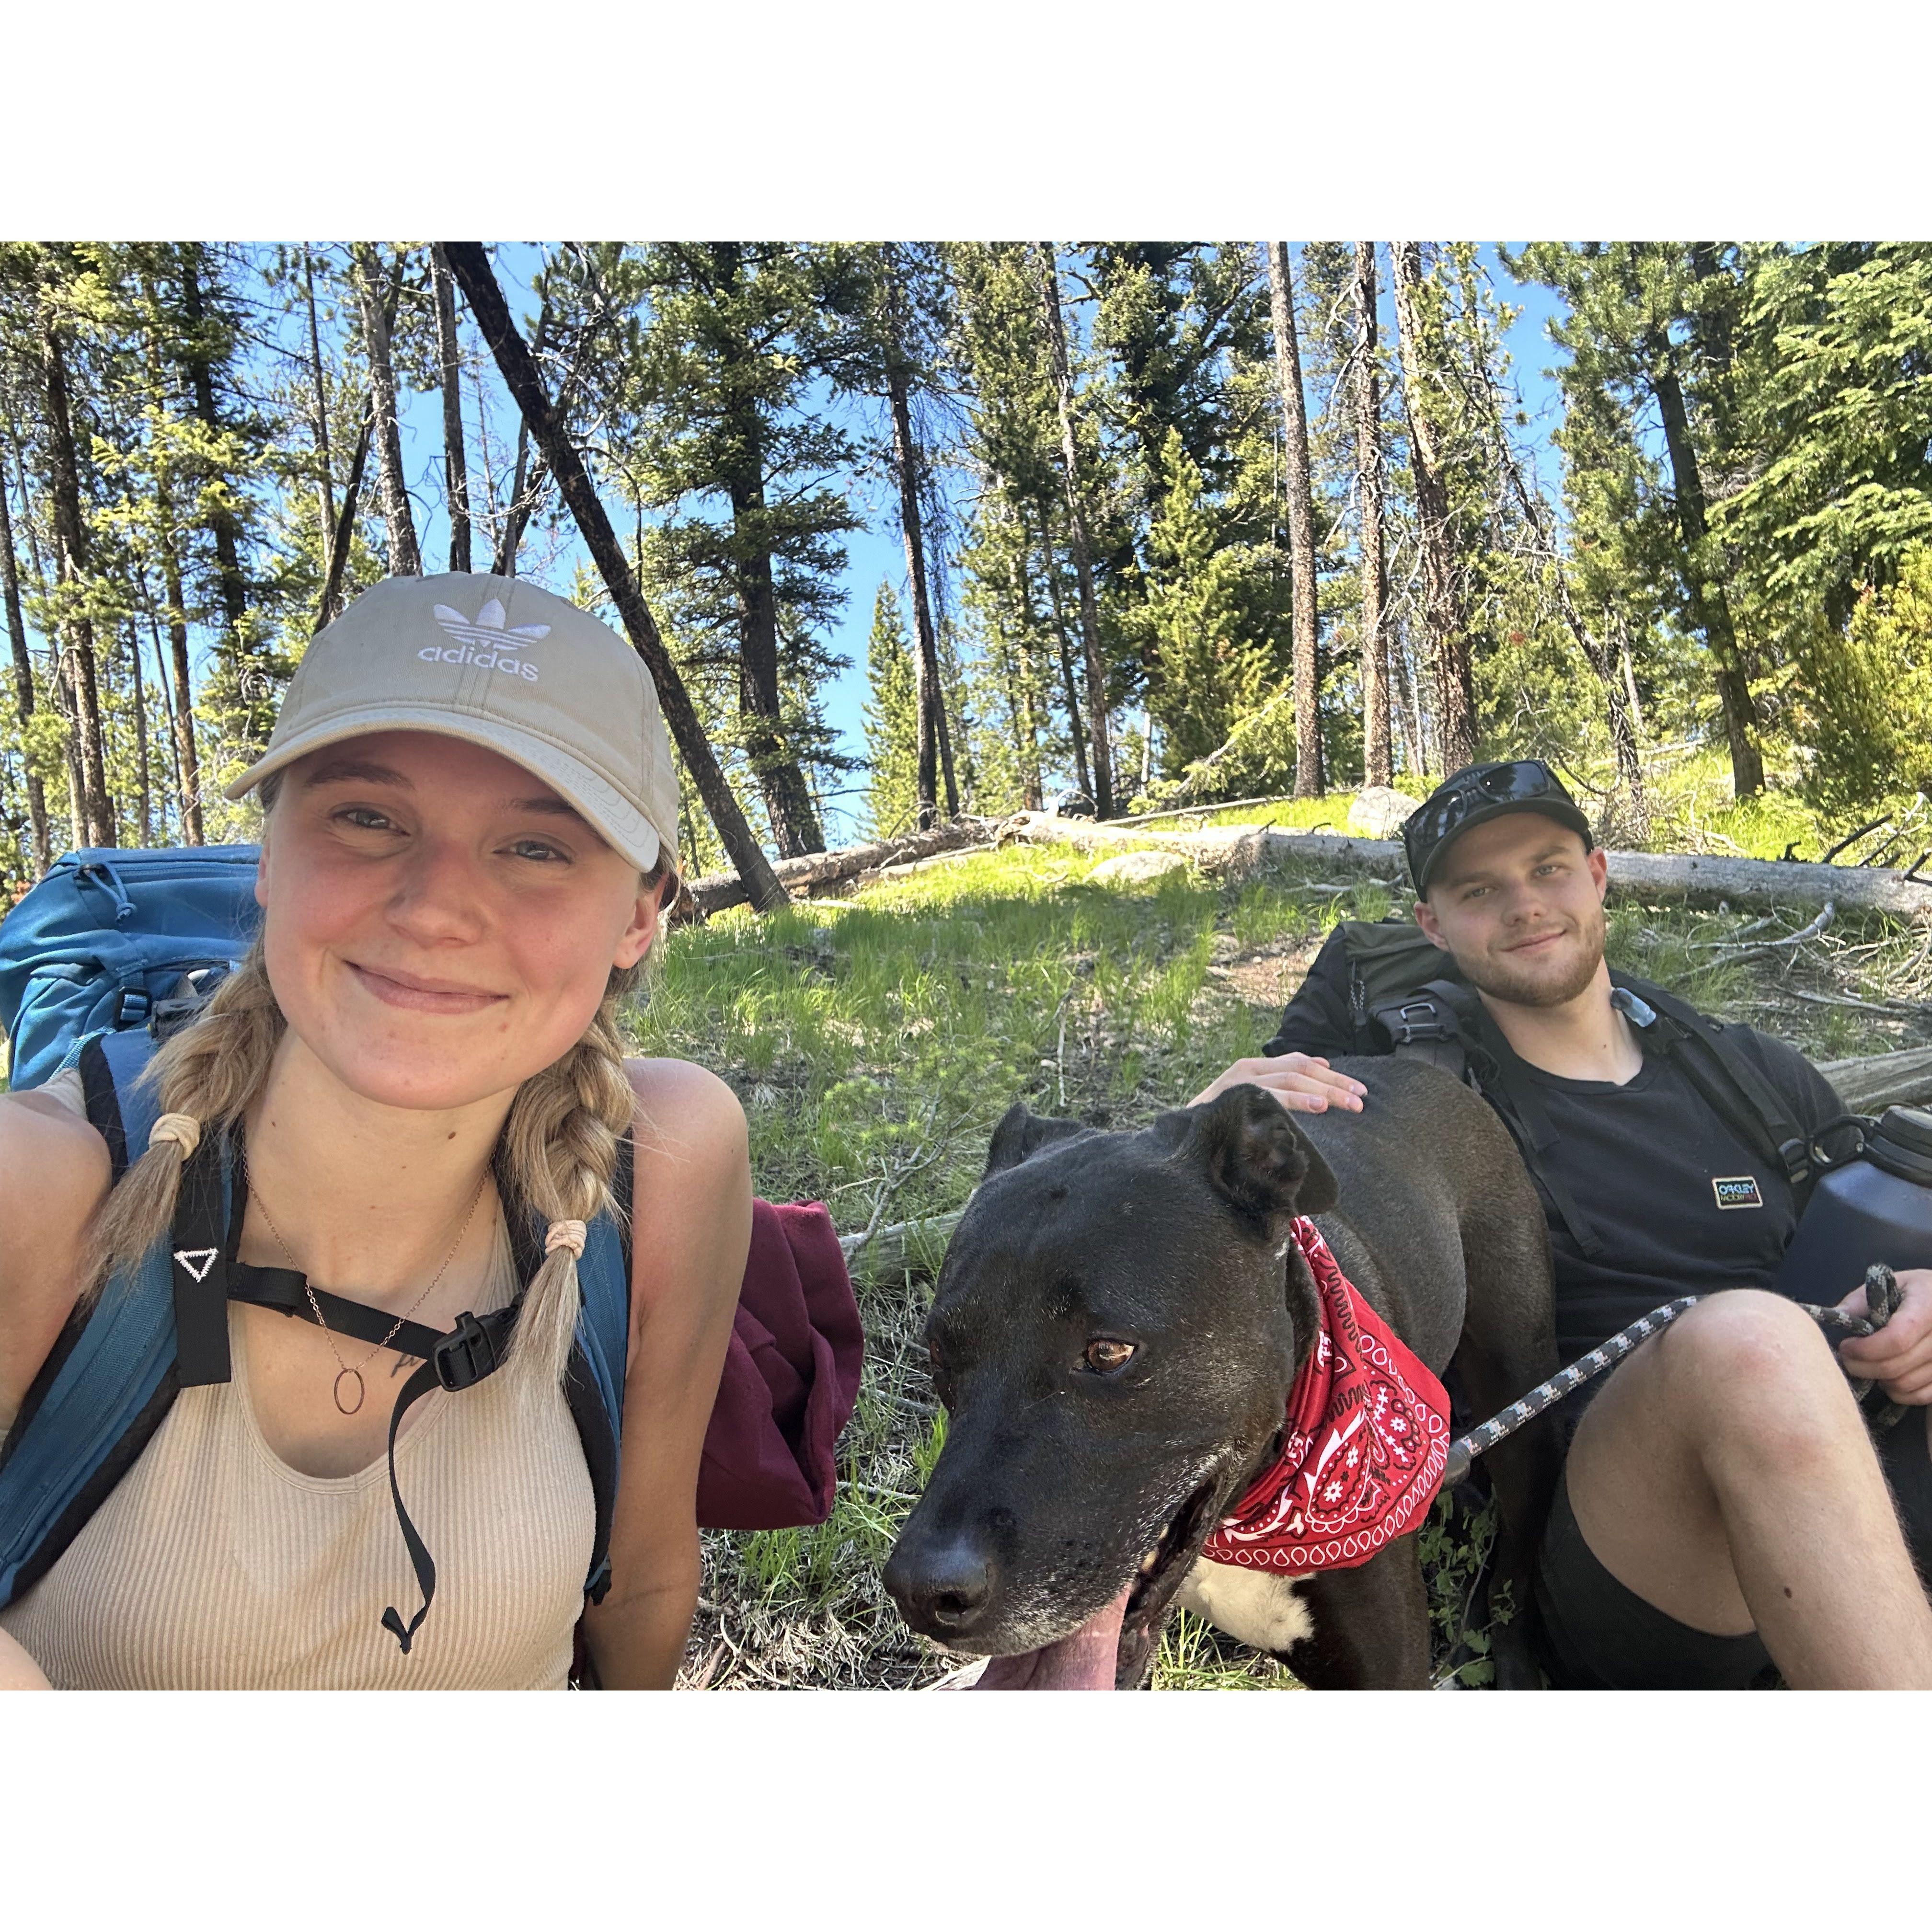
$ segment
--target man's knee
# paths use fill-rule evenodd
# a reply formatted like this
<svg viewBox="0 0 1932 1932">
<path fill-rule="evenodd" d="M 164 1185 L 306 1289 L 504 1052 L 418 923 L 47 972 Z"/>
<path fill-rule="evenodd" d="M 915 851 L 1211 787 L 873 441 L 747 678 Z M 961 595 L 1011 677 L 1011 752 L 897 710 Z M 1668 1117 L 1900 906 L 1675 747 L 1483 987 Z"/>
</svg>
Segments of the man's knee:
<svg viewBox="0 0 1932 1932">
<path fill-rule="evenodd" d="M 1706 1446 L 1744 1451 L 1772 1466 L 1794 1472 L 1838 1448 L 1862 1425 L 1832 1350 L 1816 1323 L 1793 1303 L 1768 1292 L 1740 1289 L 1715 1294 L 1690 1312 L 1658 1340 L 1659 1367 L 1681 1418 Z"/>
</svg>

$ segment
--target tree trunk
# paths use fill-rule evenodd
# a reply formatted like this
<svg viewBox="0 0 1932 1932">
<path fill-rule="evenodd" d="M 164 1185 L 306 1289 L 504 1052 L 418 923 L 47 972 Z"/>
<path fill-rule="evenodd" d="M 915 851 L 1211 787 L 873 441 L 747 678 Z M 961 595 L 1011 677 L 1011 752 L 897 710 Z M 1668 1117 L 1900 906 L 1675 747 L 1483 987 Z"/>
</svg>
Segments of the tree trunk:
<svg viewBox="0 0 1932 1932">
<path fill-rule="evenodd" d="M 894 466 L 898 488 L 903 539 L 914 608 L 916 662 L 917 825 L 921 830 L 930 827 L 937 817 L 938 715 L 942 703 L 937 651 L 926 582 L 922 530 L 916 495 L 916 454 L 911 431 L 906 373 L 895 340 L 887 349 L 887 386 L 892 426 Z M 957 816 L 956 796 L 950 800 L 949 817 Z"/>
<path fill-rule="evenodd" d="M 1325 790 L 1319 710 L 1318 628 L 1310 458 L 1288 250 L 1285 242 L 1266 244 L 1274 340 L 1284 428 L 1284 472 L 1293 582 L 1293 674 L 1297 742 L 1294 796 L 1319 797 Z"/>
<path fill-rule="evenodd" d="M 173 794 L 176 801 L 176 820 L 182 844 L 193 843 L 185 837 L 186 815 L 183 804 L 186 794 L 179 758 L 179 738 L 176 727 L 176 712 L 172 694 L 166 650 L 162 639 L 158 616 L 143 576 L 140 586 L 154 660 L 157 688 L 161 694 L 166 742 L 170 748 L 170 764 Z M 164 832 L 166 826 L 166 808 L 164 804 L 159 814 Z"/>
<path fill-rule="evenodd" d="M 316 627 L 319 631 L 338 615 L 344 603 L 343 586 L 352 543 L 362 486 L 374 433 L 374 404 L 373 394 L 366 400 L 348 475 L 345 480 L 342 502 L 330 549 L 328 568 L 316 614 Z"/>
<path fill-rule="evenodd" d="M 481 243 L 451 242 L 444 244 L 446 256 L 511 393 L 558 482 L 633 644 L 652 676 L 668 724 L 724 847 L 758 910 L 770 910 L 788 903 L 788 897 L 760 847 L 729 786 L 582 461 L 550 406 L 533 360 L 513 323 Z"/>
<path fill-rule="evenodd" d="M 1016 714 L 1015 724 L 1021 734 L 1018 760 L 1025 808 L 1036 811 L 1044 803 L 1036 704 L 1036 677 L 1032 656 L 1032 642 L 1038 628 L 1033 602 L 1027 555 L 1023 550 L 1013 554 L 1017 605 L 1024 628 L 1016 643 L 1021 710 Z"/>
<path fill-rule="evenodd" d="M 1042 544 L 1050 603 L 1052 610 L 1065 705 L 1068 716 L 1076 781 L 1081 793 L 1091 800 L 1094 794 L 1088 763 L 1070 646 L 1058 575 L 1049 542 Z"/>
<path fill-rule="evenodd" d="M 466 574 L 471 571 L 471 537 L 468 482 L 460 391 L 460 359 L 453 282 L 440 245 L 431 247 L 432 273 L 437 316 L 445 445 L 446 486 L 450 524 L 449 570 Z"/>
<path fill-rule="evenodd" d="M 743 746 L 762 795 L 781 858 L 799 856 L 825 849 L 810 791 L 788 741 L 783 714 L 776 590 L 770 546 L 765 535 L 764 428 L 754 404 L 738 394 L 730 406 L 726 440 L 733 453 L 730 473 L 722 479 L 731 506 L 738 557 L 734 572 L 740 629 L 740 726 Z M 727 242 L 709 244 L 719 282 L 733 290 L 740 284 L 740 244 Z M 727 346 L 728 361 L 749 354 L 741 344 Z"/>
<path fill-rule="evenodd" d="M 1378 363 L 1377 278 L 1373 242 L 1357 242 L 1354 287 L 1356 321 L 1353 384 L 1361 522 L 1361 615 L 1360 668 L 1365 784 L 1388 785 L 1392 778 L 1387 681 L 1388 662 L 1387 568 L 1383 530 L 1384 471 L 1380 419 L 1380 388 Z"/>
<path fill-rule="evenodd" d="M 223 430 L 213 387 L 212 356 L 199 334 L 206 316 L 200 280 L 200 244 L 184 244 L 181 253 L 183 308 L 193 336 L 185 361 L 197 418 L 213 436 Z M 209 511 L 207 525 L 216 550 L 219 590 L 232 652 L 238 656 L 244 647 L 247 614 L 247 588 L 239 561 L 238 533 L 231 512 L 218 506 Z"/>
<path fill-rule="evenodd" d="M 1086 673 L 1094 806 L 1099 818 L 1112 817 L 1114 808 L 1106 688 L 1092 566 L 1092 545 L 1080 480 L 1074 413 L 1074 394 L 1053 245 L 1043 242 L 1036 244 L 1040 259 L 1047 332 L 1058 400 L 1064 475 L 1078 592 Z"/>
<path fill-rule="evenodd" d="M 124 639 L 130 674 L 136 749 L 140 845 L 148 848 L 154 844 L 152 779 L 146 706 L 146 694 L 141 668 L 138 626 L 131 615 L 127 620 Z"/>
<path fill-rule="evenodd" d="M 388 535 L 389 572 L 396 575 L 422 575 L 422 560 L 406 484 L 390 340 L 390 319 L 385 309 L 374 245 L 362 242 L 354 246 L 358 295 L 374 406 L 374 443 L 377 460 L 378 487 Z"/>
<path fill-rule="evenodd" d="M 158 452 L 154 479 L 158 550 L 167 607 L 167 623 L 175 669 L 175 697 L 171 711 L 179 820 L 184 843 L 198 847 L 205 842 L 196 742 L 189 690 L 189 645 L 178 542 L 173 504 L 172 465 Z M 162 319 L 158 298 L 151 284 L 144 288 L 153 326 L 149 347 L 148 376 L 154 406 L 164 406 L 167 388 L 160 358 L 160 335 Z M 309 291 L 310 328 L 314 338 L 313 287 Z M 320 402 L 320 362 L 316 371 Z"/>
<path fill-rule="evenodd" d="M 314 400 L 313 432 L 315 440 L 322 557 L 325 582 L 333 574 L 334 544 L 337 518 L 334 499 L 324 365 L 320 347 L 310 256 L 308 244 L 303 244 L 302 256 Z"/>
<path fill-rule="evenodd" d="M 37 877 L 44 877 L 52 858 L 43 781 L 28 758 L 26 741 L 36 707 L 32 668 L 25 630 L 5 472 L 0 468 L 0 592 L 4 592 L 4 610 L 13 660 L 16 710 L 22 741 L 22 761 Z"/>
<path fill-rule="evenodd" d="M 82 829 L 89 846 L 111 846 L 117 842 L 113 803 L 106 788 L 105 756 L 97 682 L 94 626 L 84 608 L 88 556 L 88 535 L 80 502 L 79 472 L 68 394 L 64 362 L 58 332 L 50 322 L 43 321 L 41 344 L 48 419 L 50 463 L 56 583 L 70 593 L 80 607 L 61 620 L 65 675 L 73 698 Z"/>
<path fill-rule="evenodd" d="M 1715 679 L 1732 764 L 1734 795 L 1740 798 L 1762 792 L 1765 784 L 1762 758 L 1754 736 L 1759 721 L 1739 655 L 1727 595 L 1721 580 L 1706 574 L 1706 506 L 1681 382 L 1673 365 L 1669 341 L 1660 334 L 1650 338 L 1653 382 L 1672 470 L 1673 494 L 1685 555 L 1685 581 L 1694 625 L 1702 633 L 1716 664 Z"/>
<path fill-rule="evenodd" d="M 1442 428 L 1436 400 L 1442 351 L 1438 334 L 1424 314 L 1424 278 L 1420 242 L 1391 243 L 1399 340 L 1423 568 L 1424 618 L 1444 764 L 1450 770 L 1474 763 L 1476 752 L 1474 702 L 1470 653 L 1459 596 Z"/>
</svg>

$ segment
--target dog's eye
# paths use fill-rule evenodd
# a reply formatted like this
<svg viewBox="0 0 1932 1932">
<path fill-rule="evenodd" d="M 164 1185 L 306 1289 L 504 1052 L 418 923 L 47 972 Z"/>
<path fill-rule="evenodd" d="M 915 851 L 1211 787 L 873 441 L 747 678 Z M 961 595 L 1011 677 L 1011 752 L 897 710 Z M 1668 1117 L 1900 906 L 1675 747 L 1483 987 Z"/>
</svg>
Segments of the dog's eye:
<svg viewBox="0 0 1932 1932">
<path fill-rule="evenodd" d="M 1090 1342 L 1083 1354 L 1088 1367 L 1096 1372 L 1105 1375 L 1114 1374 L 1122 1370 L 1137 1352 L 1134 1345 L 1117 1340 L 1102 1338 Z"/>
</svg>

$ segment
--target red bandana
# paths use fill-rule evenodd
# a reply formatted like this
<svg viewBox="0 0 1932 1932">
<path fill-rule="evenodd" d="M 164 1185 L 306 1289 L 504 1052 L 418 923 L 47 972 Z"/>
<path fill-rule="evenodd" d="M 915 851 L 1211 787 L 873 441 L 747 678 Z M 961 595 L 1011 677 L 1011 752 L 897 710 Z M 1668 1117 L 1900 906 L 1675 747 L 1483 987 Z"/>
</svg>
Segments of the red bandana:
<svg viewBox="0 0 1932 1932">
<path fill-rule="evenodd" d="M 1295 1573 L 1356 1567 L 1420 1522 L 1438 1492 L 1448 1450 L 1448 1400 L 1439 1382 L 1351 1286 L 1312 1220 L 1297 1217 L 1293 1232 L 1316 1280 L 1321 1324 L 1314 1346 L 1289 1392 L 1286 1440 L 1280 1454 L 1208 1539 L 1201 1553 L 1215 1562 Z"/>
</svg>

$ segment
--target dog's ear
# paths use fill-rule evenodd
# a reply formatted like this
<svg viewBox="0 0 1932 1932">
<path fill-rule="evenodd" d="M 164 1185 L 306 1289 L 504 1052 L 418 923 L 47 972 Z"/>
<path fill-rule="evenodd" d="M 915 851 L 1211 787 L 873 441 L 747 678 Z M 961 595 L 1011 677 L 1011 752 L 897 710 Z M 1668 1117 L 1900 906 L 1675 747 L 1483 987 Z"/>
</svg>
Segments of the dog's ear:
<svg viewBox="0 0 1932 1932">
<path fill-rule="evenodd" d="M 1250 1083 L 1228 1088 L 1207 1106 L 1196 1109 L 1196 1140 L 1214 1186 L 1239 1209 L 1270 1226 L 1293 1215 L 1312 1215 L 1334 1208 L 1340 1195 L 1332 1170 L 1288 1112 L 1268 1090 Z"/>
<path fill-rule="evenodd" d="M 1024 1102 L 1016 1102 L 998 1124 L 991 1141 L 982 1180 L 997 1172 L 1020 1165 L 1045 1144 L 1092 1131 L 1079 1122 L 1034 1116 Z"/>
</svg>

